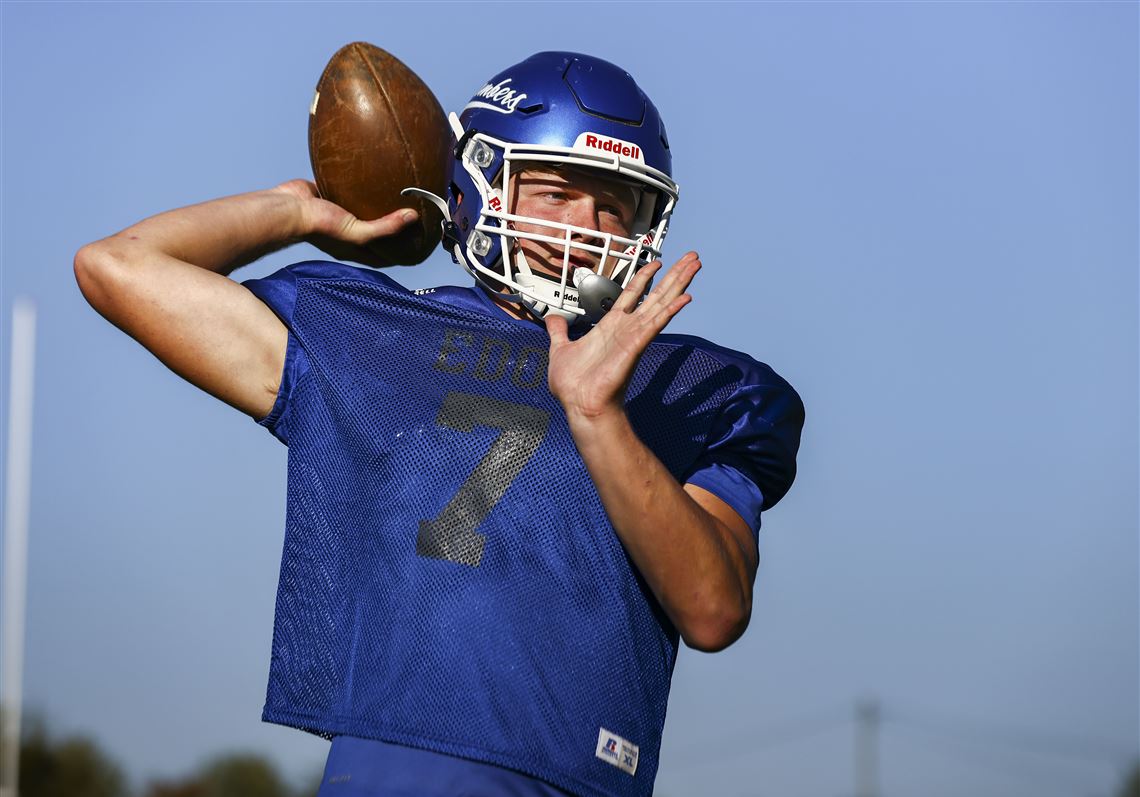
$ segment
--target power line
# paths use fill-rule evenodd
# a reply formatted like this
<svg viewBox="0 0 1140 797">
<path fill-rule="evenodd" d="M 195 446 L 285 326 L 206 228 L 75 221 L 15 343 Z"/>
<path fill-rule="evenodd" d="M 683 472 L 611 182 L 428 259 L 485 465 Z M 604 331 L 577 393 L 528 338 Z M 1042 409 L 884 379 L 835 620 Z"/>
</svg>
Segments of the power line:
<svg viewBox="0 0 1140 797">
<path fill-rule="evenodd" d="M 854 715 L 849 707 L 838 707 L 798 717 L 757 729 L 740 729 L 720 741 L 713 739 L 702 744 L 699 752 L 669 758 L 669 772 L 682 772 L 767 750 L 807 739 L 855 721 L 857 729 L 862 722 L 863 743 L 856 739 L 856 791 L 874 794 L 878 788 L 878 745 L 870 742 L 874 727 L 914 730 L 928 737 L 938 737 L 950 745 L 937 745 L 927 738 L 926 743 L 948 756 L 967 760 L 976 766 L 1041 785 L 1046 777 L 1051 782 L 1064 781 L 1071 791 L 1089 788 L 1089 783 L 1067 768 L 1077 763 L 1111 765 L 1117 769 L 1136 759 L 1140 752 L 1128 750 L 1125 745 L 1084 735 L 1045 731 L 988 720 L 968 718 L 907 706 L 900 709 L 870 699 L 857 704 Z M 914 734 L 906 734 L 907 740 L 915 740 Z"/>
<path fill-rule="evenodd" d="M 910 734 L 905 735 L 906 741 L 922 743 L 946 756 L 968 762 L 983 769 L 1020 779 L 1038 786 L 1048 783 L 1056 786 L 1060 780 L 1070 793 L 1077 794 L 1080 789 L 1089 789 L 1089 780 L 1076 775 L 1069 769 L 1075 762 L 1046 758 L 1026 759 L 1023 751 L 1014 752 L 995 750 L 986 743 L 976 740 L 965 740 L 956 736 L 933 733 L 923 727 L 919 727 L 920 734 L 928 734 L 926 739 Z M 940 743 L 932 742 L 931 736 L 938 738 Z"/>
<path fill-rule="evenodd" d="M 1140 750 L 1127 750 L 1122 745 L 1082 735 L 1037 730 L 984 720 L 970 719 L 923 710 L 909 708 L 893 709 L 884 715 L 885 720 L 949 737 L 965 739 L 974 744 L 991 744 L 1025 752 L 1119 764 L 1140 756 Z"/>
<path fill-rule="evenodd" d="M 670 759 L 670 770 L 679 771 L 715 763 L 747 753 L 754 753 L 809 738 L 851 721 L 850 708 L 842 707 L 790 719 L 762 730 L 746 730 L 734 733 L 727 741 L 711 741 L 701 747 L 715 752 Z"/>
</svg>

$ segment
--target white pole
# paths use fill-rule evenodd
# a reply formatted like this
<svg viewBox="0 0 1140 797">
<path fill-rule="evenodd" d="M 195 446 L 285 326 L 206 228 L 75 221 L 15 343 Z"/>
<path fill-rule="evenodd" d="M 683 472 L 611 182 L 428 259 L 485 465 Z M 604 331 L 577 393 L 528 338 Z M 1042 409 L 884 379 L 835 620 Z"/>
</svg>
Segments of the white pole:
<svg viewBox="0 0 1140 797">
<path fill-rule="evenodd" d="M 0 619 L 0 705 L 3 709 L 3 726 L 0 735 L 0 797 L 17 797 L 20 730 L 22 703 L 22 676 L 25 616 L 27 550 L 29 512 L 35 329 L 35 305 L 27 298 L 17 298 L 13 306 L 10 367 L 10 381 L 3 548 L 3 610 Z"/>
</svg>

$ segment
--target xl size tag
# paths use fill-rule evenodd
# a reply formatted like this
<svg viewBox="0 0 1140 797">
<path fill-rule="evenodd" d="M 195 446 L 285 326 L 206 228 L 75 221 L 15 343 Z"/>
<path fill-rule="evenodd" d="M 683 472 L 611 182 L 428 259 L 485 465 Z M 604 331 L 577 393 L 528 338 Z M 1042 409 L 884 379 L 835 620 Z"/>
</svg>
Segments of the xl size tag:
<svg viewBox="0 0 1140 797">
<path fill-rule="evenodd" d="M 631 775 L 635 774 L 638 760 L 639 746 L 603 728 L 600 728 L 596 752 L 597 757 L 615 766 Z"/>
</svg>

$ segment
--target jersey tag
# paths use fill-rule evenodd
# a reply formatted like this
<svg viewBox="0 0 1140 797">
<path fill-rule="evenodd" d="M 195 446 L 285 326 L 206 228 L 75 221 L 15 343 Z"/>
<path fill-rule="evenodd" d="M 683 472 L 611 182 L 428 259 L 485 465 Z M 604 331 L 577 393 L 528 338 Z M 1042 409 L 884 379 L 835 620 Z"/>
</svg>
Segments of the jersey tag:
<svg viewBox="0 0 1140 797">
<path fill-rule="evenodd" d="M 638 760 L 639 746 L 603 728 L 600 728 L 595 756 L 615 766 L 631 775 L 635 774 Z"/>
</svg>

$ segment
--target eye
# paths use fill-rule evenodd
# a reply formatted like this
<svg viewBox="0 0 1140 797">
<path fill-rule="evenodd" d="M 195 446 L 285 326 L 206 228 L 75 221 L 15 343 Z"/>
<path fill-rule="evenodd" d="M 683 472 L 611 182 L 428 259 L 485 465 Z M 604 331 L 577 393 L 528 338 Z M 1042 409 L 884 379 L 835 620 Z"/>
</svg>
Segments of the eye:
<svg viewBox="0 0 1140 797">
<path fill-rule="evenodd" d="M 623 234 L 628 233 L 630 211 L 620 205 L 608 204 L 597 206 L 598 217 L 605 219 L 609 219 L 609 225 L 615 226 L 619 232 Z"/>
</svg>

